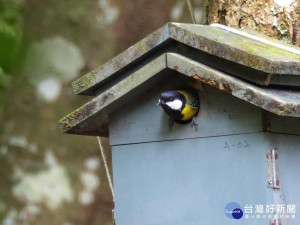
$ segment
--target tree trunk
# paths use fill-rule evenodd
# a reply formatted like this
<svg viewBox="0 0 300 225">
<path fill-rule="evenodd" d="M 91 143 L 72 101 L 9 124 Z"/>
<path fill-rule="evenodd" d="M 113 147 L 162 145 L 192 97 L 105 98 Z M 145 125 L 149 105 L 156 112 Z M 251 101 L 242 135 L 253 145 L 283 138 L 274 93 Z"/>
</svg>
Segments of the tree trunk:
<svg viewBox="0 0 300 225">
<path fill-rule="evenodd" d="M 223 24 L 231 27 L 252 29 L 266 35 L 295 45 L 300 46 L 300 0 L 239 0 L 232 1 L 230 0 L 209 0 L 207 19 L 208 24 L 215 23 Z"/>
</svg>

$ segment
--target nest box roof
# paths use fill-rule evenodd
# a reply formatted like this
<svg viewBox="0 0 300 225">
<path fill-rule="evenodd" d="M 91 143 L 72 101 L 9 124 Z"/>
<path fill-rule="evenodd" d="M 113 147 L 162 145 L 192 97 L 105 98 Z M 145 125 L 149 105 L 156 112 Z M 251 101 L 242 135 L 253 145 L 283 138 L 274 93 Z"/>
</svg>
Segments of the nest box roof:
<svg viewBox="0 0 300 225">
<path fill-rule="evenodd" d="M 128 101 L 137 94 L 142 93 L 145 87 L 155 85 L 155 81 L 163 78 L 168 71 L 176 71 L 217 88 L 252 104 L 279 115 L 300 117 L 300 92 L 287 90 L 281 86 L 300 86 L 300 50 L 289 45 L 266 37 L 252 31 L 243 31 L 224 27 L 171 23 L 169 23 L 156 31 L 95 70 L 73 82 L 73 89 L 76 94 L 97 96 L 95 98 L 78 109 L 63 118 L 58 122 L 64 133 L 101 136 L 108 136 L 108 129 L 109 115 Z"/>
</svg>

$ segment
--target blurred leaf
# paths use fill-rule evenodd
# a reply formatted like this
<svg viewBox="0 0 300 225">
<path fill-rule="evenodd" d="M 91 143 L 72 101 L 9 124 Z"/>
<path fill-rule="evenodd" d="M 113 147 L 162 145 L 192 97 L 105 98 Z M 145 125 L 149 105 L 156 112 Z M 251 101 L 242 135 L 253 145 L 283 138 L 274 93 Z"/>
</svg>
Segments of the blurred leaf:
<svg viewBox="0 0 300 225">
<path fill-rule="evenodd" d="M 5 88 L 9 85 L 11 79 L 10 76 L 5 73 L 4 72 L 2 68 L 0 66 L 0 89 Z"/>
<path fill-rule="evenodd" d="M 22 1 L 18 0 L 0 0 L 0 65 L 5 72 L 9 72 L 13 69 L 19 54 L 22 37 L 22 22 L 23 6 Z M 2 82 L 0 79 L 0 83 Z"/>
</svg>

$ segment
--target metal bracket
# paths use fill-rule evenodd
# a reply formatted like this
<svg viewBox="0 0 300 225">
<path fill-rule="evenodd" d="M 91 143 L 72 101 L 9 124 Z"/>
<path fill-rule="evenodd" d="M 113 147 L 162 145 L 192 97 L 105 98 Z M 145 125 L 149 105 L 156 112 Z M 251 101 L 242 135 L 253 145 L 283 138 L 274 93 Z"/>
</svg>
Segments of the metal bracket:
<svg viewBox="0 0 300 225">
<path fill-rule="evenodd" d="M 271 219 L 269 224 L 272 225 L 282 225 L 281 220 L 279 219 Z"/>
<path fill-rule="evenodd" d="M 280 182 L 278 170 L 278 150 L 276 149 L 272 149 L 266 152 L 268 153 L 266 155 L 267 159 L 267 172 L 268 186 L 269 188 L 278 189 L 280 188 Z M 276 222 L 275 225 L 277 225 Z"/>
<path fill-rule="evenodd" d="M 114 210 L 113 208 L 112 213 L 113 224 L 116 225 L 115 220 L 115 208 Z"/>
</svg>

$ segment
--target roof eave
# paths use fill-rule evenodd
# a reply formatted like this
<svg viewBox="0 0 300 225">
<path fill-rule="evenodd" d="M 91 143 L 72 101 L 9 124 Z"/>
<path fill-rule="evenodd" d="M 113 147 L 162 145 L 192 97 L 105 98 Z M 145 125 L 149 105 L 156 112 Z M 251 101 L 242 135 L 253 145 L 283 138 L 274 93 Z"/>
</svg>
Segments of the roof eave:
<svg viewBox="0 0 300 225">
<path fill-rule="evenodd" d="M 107 126 L 110 114 L 120 107 L 123 105 L 114 103 L 120 102 L 128 96 L 141 85 L 148 82 L 152 78 L 159 75 L 161 71 L 167 69 L 177 71 L 198 81 L 202 82 L 219 89 L 256 106 L 281 116 L 287 116 L 300 117 L 300 92 L 296 92 L 281 90 L 274 90 L 257 86 L 227 74 L 175 53 L 164 53 L 137 71 L 104 92 L 95 97 L 95 98 L 59 121 L 59 125 L 63 132 L 67 133 L 100 136 L 108 136 L 108 131 Z"/>
</svg>

